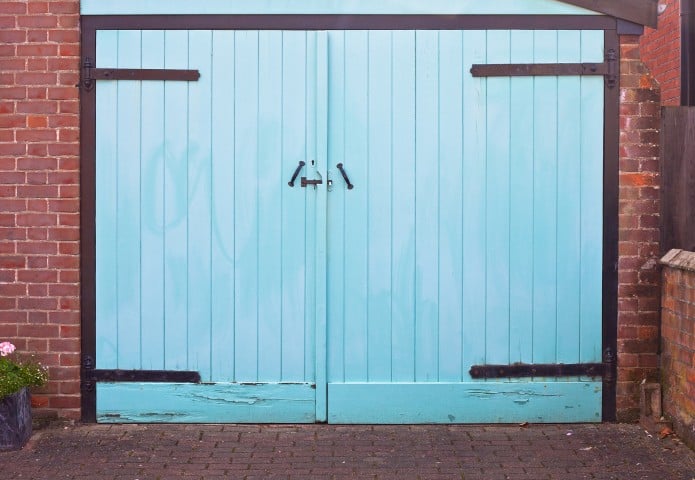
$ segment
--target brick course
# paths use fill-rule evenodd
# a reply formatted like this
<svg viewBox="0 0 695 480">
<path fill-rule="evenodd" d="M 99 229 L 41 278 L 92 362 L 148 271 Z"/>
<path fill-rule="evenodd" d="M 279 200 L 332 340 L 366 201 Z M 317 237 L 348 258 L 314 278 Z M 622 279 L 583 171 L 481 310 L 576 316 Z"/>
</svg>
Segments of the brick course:
<svg viewBox="0 0 695 480">
<path fill-rule="evenodd" d="M 665 265 L 663 271 L 662 324 L 661 328 L 663 405 L 664 411 L 674 423 L 677 433 L 695 449 L 695 253 L 673 250 L 664 258 Z"/>
<path fill-rule="evenodd" d="M 0 2 L 0 163 L 0 338 L 12 340 L 20 350 L 35 353 L 41 362 L 48 367 L 50 380 L 46 387 L 34 393 L 33 403 L 44 415 L 58 415 L 69 418 L 79 418 L 79 195 L 79 143 L 78 90 L 75 86 L 79 77 L 79 2 L 75 0 L 13 0 Z"/>
<path fill-rule="evenodd" d="M 655 381 L 658 377 L 659 312 L 660 292 L 658 263 L 659 247 L 659 159 L 660 89 L 645 65 L 641 62 L 639 36 L 621 36 L 620 93 L 619 216 L 618 308 L 618 361 L 617 408 L 618 420 L 633 421 L 639 417 L 639 385 L 642 380 Z"/>
</svg>

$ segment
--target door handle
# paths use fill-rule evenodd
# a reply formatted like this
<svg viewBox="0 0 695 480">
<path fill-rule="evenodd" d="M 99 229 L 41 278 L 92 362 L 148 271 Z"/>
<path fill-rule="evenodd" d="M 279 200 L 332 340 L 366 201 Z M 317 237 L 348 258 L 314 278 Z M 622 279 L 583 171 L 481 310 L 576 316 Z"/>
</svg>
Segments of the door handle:
<svg viewBox="0 0 695 480">
<path fill-rule="evenodd" d="M 336 165 L 342 176 L 346 184 L 348 189 L 350 190 L 354 188 L 354 186 L 350 181 L 348 176 L 343 167 L 343 163 L 339 163 Z"/>
<path fill-rule="evenodd" d="M 304 161 L 299 161 L 298 165 L 293 174 L 290 181 L 289 180 L 288 184 L 290 187 L 294 187 L 295 181 L 301 170 L 306 164 Z"/>
</svg>

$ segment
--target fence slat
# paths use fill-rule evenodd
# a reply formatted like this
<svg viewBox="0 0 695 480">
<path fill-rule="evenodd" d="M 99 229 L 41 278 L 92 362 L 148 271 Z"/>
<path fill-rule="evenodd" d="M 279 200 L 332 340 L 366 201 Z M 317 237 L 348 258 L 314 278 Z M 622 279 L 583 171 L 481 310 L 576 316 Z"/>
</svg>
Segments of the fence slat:
<svg viewBox="0 0 695 480">
<path fill-rule="evenodd" d="M 661 251 L 666 252 L 673 248 L 695 251 L 695 107 L 665 107 L 662 111 L 661 146 L 661 175 L 662 179 L 661 206 L 662 225 L 661 232 Z"/>
</svg>

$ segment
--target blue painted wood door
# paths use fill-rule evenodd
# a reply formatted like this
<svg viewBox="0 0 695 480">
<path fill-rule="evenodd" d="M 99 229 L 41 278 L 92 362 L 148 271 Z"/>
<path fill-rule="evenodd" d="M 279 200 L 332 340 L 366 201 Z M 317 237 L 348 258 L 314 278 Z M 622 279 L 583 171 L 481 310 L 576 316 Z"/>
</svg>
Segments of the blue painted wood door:
<svg viewBox="0 0 695 480">
<path fill-rule="evenodd" d="M 469 367 L 484 364 L 601 362 L 603 83 L 602 77 L 473 78 L 469 72 L 472 64 L 511 63 L 601 62 L 603 58 L 603 31 L 352 31 L 329 33 L 329 163 L 338 187 L 328 195 L 328 421 L 351 423 L 601 421 L 601 383 L 596 379 L 569 378 L 492 381 L 472 380 Z M 341 161 L 355 187 L 347 191 L 334 166 Z"/>
<path fill-rule="evenodd" d="M 468 373 L 472 365 L 527 363 L 588 363 L 601 361 L 603 86 L 602 77 L 474 78 L 469 72 L 471 64 L 508 63 L 602 62 L 603 31 L 166 31 L 99 31 L 96 58 L 99 67 L 199 69 L 202 77 L 195 83 L 115 81 L 97 83 L 97 369 L 199 370 L 205 384 L 99 383 L 96 406 L 100 421 L 183 421 L 375 423 L 601 421 L 601 381 L 585 378 L 474 381 Z M 286 185 L 299 160 L 307 163 L 300 175 L 326 180 L 318 189 Z M 349 190 L 336 166 L 341 162 L 355 187 Z"/>
<path fill-rule="evenodd" d="M 325 190 L 289 188 L 287 182 L 300 161 L 307 162 L 301 176 L 318 177 L 319 162 L 324 161 L 317 136 L 317 109 L 326 103 L 318 99 L 317 64 L 325 71 L 325 43 L 316 32 L 192 31 L 99 31 L 97 37 L 97 67 L 195 69 L 201 72 L 198 82 L 154 81 L 98 81 L 97 89 L 96 178 L 96 231 L 97 369 L 199 371 L 203 384 L 141 383 L 98 383 L 97 412 L 99 421 L 252 422 L 314 422 L 316 417 L 316 299 L 317 198 L 325 198 Z"/>
</svg>

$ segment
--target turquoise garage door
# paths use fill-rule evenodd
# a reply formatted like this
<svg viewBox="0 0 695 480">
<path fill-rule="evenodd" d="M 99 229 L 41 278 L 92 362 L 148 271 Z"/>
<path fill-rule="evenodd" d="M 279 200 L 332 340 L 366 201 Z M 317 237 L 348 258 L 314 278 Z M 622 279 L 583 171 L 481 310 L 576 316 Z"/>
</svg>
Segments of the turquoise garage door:
<svg viewBox="0 0 695 480">
<path fill-rule="evenodd" d="M 95 222 L 96 244 L 96 405 L 98 421 L 415 423 L 601 421 L 602 379 L 568 367 L 602 363 L 602 297 L 604 78 L 570 69 L 554 74 L 542 65 L 604 63 L 603 30 L 335 30 L 325 31 L 239 30 L 100 30 L 96 32 Z M 519 76 L 503 67 L 508 64 L 537 65 Z"/>
</svg>

